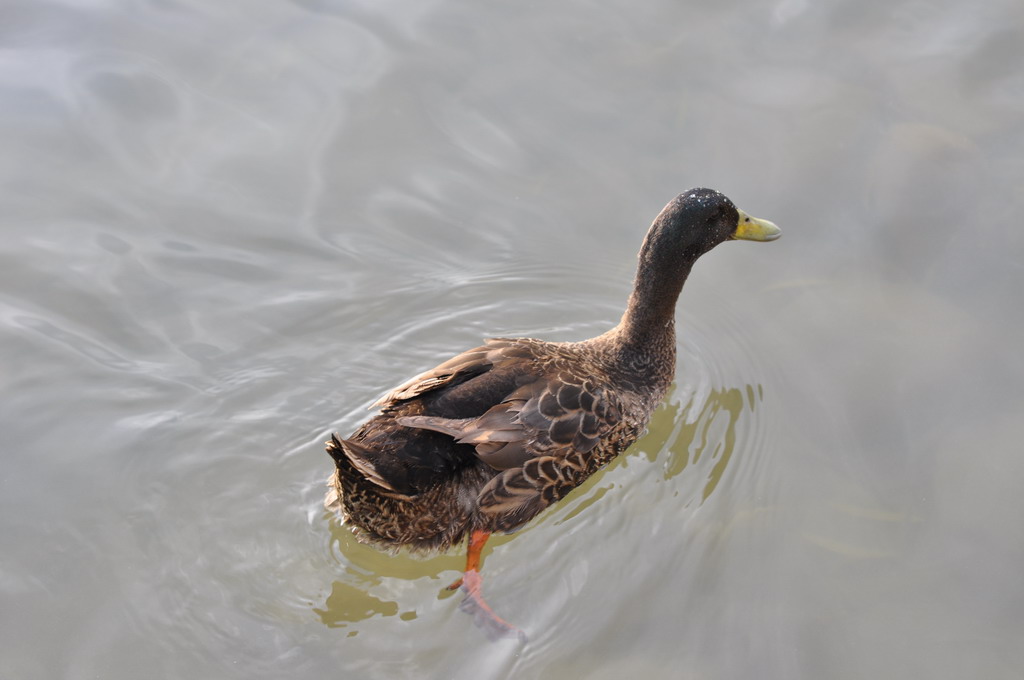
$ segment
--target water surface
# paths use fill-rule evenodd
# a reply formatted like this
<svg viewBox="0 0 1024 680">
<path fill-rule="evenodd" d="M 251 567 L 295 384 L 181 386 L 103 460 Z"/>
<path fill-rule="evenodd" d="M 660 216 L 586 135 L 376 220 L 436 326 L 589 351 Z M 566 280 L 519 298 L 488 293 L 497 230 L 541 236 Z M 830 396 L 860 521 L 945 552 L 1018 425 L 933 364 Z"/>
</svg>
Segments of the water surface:
<svg viewBox="0 0 1024 680">
<path fill-rule="evenodd" d="M 490 6 L 461 2 L 71 2 L 12 0 L 0 25 L 0 328 L 5 470 L 0 476 L 0 678 L 284 677 L 1019 678 L 1024 667 L 1022 388 L 1024 253 L 1024 8 L 1011 0 L 855 2 L 545 4 Z M 630 452 L 520 532 L 494 541 L 486 557 L 485 592 L 501 614 L 530 633 L 530 642 L 488 641 L 443 587 L 457 575 L 463 555 L 391 556 L 358 544 L 320 505 L 331 462 L 321 444 L 330 431 L 349 434 L 381 392 L 488 335 L 525 335 L 563 341 L 592 336 L 616 322 L 628 293 L 635 253 L 649 221 L 674 194 L 698 184 L 722 189 L 747 211 L 781 224 L 785 238 L 772 244 L 726 243 L 699 263 L 681 298 L 678 379 L 646 435 Z"/>
</svg>

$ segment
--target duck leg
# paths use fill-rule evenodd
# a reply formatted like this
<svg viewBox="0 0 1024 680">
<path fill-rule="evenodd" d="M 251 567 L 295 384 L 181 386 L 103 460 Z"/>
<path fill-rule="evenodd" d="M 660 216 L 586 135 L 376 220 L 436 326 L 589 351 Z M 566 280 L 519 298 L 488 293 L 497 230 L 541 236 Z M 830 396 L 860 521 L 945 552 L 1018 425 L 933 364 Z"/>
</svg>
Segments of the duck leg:
<svg viewBox="0 0 1024 680">
<path fill-rule="evenodd" d="M 476 624 L 480 626 L 490 638 L 516 636 L 524 642 L 526 637 L 524 632 L 498 616 L 485 601 L 482 594 L 482 578 L 480 574 L 482 551 L 491 532 L 479 530 L 473 530 L 468 542 L 466 568 L 463 576 L 448 586 L 448 590 L 464 589 L 467 595 L 460 606 L 462 610 L 472 614 Z"/>
<path fill-rule="evenodd" d="M 473 530 L 468 540 L 467 551 L 467 558 L 465 570 L 466 574 L 471 571 L 479 574 L 482 551 L 484 546 L 490 535 L 490 532 L 479 530 Z M 446 588 L 449 590 L 456 590 L 463 586 L 465 581 L 464 577 L 460 577 Z"/>
</svg>

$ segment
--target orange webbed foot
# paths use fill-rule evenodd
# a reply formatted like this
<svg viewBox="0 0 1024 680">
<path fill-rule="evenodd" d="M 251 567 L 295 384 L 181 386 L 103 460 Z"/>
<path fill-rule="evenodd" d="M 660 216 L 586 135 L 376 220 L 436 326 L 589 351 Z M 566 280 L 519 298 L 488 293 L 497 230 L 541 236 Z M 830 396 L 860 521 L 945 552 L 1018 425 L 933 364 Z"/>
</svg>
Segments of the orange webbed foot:
<svg viewBox="0 0 1024 680">
<path fill-rule="evenodd" d="M 490 533 L 475 529 L 471 534 L 468 543 L 466 569 L 463 576 L 448 586 L 447 590 L 456 590 L 461 588 L 466 592 L 466 596 L 460 604 L 460 609 L 473 615 L 475 624 L 482 628 L 490 640 L 506 637 L 518 637 L 521 642 L 526 642 L 527 638 L 524 632 L 498 616 L 485 601 L 482 595 L 482 578 L 480 574 L 481 553 Z"/>
<path fill-rule="evenodd" d="M 475 624 L 483 630 L 489 639 L 494 640 L 502 638 L 515 637 L 525 644 L 528 639 L 524 631 L 503 619 L 494 612 L 484 599 L 482 593 L 482 579 L 478 571 L 471 570 L 466 572 L 461 580 L 461 588 L 466 592 L 466 596 L 460 604 L 460 610 L 473 616 Z"/>
</svg>

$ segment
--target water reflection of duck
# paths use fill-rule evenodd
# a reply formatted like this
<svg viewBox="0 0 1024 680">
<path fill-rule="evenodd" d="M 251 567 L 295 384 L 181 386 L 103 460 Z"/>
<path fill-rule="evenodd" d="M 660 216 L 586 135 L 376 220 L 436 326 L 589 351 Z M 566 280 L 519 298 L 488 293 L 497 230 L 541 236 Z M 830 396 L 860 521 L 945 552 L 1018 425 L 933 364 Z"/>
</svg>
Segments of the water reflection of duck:
<svg viewBox="0 0 1024 680">
<path fill-rule="evenodd" d="M 515 530 L 565 495 L 636 440 L 666 392 L 674 373 L 676 346 L 674 327 L 675 302 L 695 260 L 718 244 L 731 239 L 766 241 L 779 237 L 776 225 L 747 216 L 722 194 L 708 189 L 693 189 L 672 200 L 655 219 L 641 248 L 634 288 L 620 323 L 605 334 L 580 342 L 549 342 L 533 339 L 491 339 L 398 386 L 376 403 L 383 409 L 346 440 L 332 436 L 326 447 L 336 463 L 325 505 L 340 512 L 362 540 L 387 547 L 408 546 L 415 549 L 446 549 L 469 535 L 466 574 L 451 587 L 464 586 L 483 619 L 505 631 L 512 628 L 492 613 L 480 596 L 480 553 L 491 532 Z"/>
</svg>

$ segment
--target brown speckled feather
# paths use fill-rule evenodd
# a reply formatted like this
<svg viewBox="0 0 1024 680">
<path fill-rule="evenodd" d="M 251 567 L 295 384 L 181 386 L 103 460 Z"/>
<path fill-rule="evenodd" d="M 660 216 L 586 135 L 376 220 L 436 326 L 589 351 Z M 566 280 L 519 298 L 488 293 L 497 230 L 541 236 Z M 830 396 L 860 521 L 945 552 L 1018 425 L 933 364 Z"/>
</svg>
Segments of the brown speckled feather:
<svg viewBox="0 0 1024 680">
<path fill-rule="evenodd" d="M 399 386 L 382 399 L 383 411 L 346 440 L 331 440 L 328 449 L 339 464 L 331 499 L 351 519 L 362 503 L 375 502 L 375 520 L 358 522 L 361 537 L 376 543 L 446 546 L 458 541 L 468 529 L 514 530 L 574 488 L 634 440 L 646 422 L 648 398 L 613 389 L 612 373 L 603 365 L 612 358 L 596 343 L 552 343 L 531 339 L 492 339 Z M 418 516 L 416 540 L 399 528 L 402 516 Z M 660 397 L 671 376 L 672 356 L 662 363 Z M 425 465 L 413 455 L 426 451 L 434 465 Z M 426 515 L 437 516 L 437 522 L 425 523 Z M 448 496 L 436 493 L 438 486 L 447 490 Z"/>
<path fill-rule="evenodd" d="M 583 365 L 598 368 L 600 355 L 581 343 L 563 345 L 532 340 L 495 340 L 502 345 L 488 356 L 493 369 L 517 365 L 520 385 L 479 416 L 454 419 L 428 415 L 398 417 L 398 425 L 444 433 L 460 444 L 473 445 L 476 457 L 498 473 L 478 494 L 478 507 L 492 529 L 511 529 L 525 522 L 572 489 L 613 456 L 626 441 L 624 437 L 606 437 L 623 425 L 621 399 L 600 376 L 601 371 L 588 371 L 588 377 L 581 376 Z M 422 376 L 423 381 L 434 385 L 443 366 Z M 401 389 L 421 394 L 420 384 L 407 384 Z M 589 455 L 604 438 L 608 438 L 605 450 Z M 634 427 L 623 430 L 630 441 L 635 437 Z"/>
</svg>

